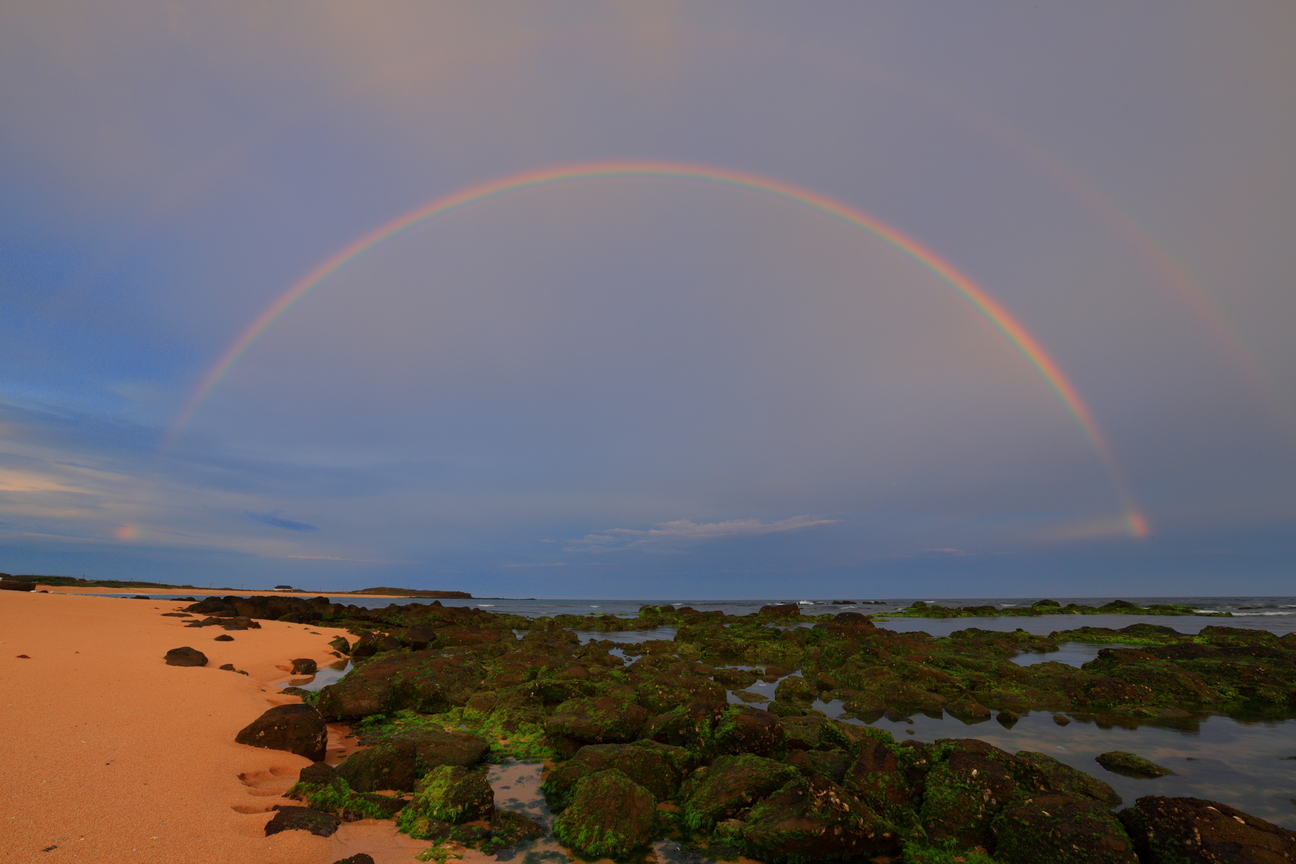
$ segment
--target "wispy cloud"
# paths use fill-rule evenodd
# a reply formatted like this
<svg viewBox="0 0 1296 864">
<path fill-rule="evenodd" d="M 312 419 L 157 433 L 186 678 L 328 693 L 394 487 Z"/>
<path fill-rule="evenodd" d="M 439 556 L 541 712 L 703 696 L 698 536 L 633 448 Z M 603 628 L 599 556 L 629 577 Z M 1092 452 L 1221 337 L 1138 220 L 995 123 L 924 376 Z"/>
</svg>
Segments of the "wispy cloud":
<svg viewBox="0 0 1296 864">
<path fill-rule="evenodd" d="M 253 520 L 270 526 L 298 532 L 312 531 L 319 530 L 316 526 L 306 523 L 285 518 L 279 515 L 279 511 L 260 513 L 245 510 L 247 516 Z"/>
<path fill-rule="evenodd" d="M 697 523 L 687 519 L 661 523 L 655 528 L 643 530 L 637 529 L 615 528 L 589 534 L 570 543 L 563 551 L 584 552 L 603 552 L 637 548 L 673 548 L 726 538 L 759 536 L 789 532 L 815 526 L 833 524 L 840 520 L 822 519 L 807 515 L 801 515 L 773 522 L 763 522 L 758 519 L 729 520 L 710 523 Z"/>
</svg>

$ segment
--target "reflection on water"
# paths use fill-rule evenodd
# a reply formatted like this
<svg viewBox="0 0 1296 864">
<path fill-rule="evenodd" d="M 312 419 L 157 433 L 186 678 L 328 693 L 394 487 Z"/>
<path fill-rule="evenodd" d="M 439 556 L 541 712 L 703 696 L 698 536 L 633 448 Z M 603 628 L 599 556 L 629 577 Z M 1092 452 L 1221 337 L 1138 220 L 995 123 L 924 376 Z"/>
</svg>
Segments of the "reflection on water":
<svg viewBox="0 0 1296 864">
<path fill-rule="evenodd" d="M 283 687 L 292 686 L 309 691 L 317 691 L 340 680 L 351 668 L 350 660 L 340 660 L 330 665 L 319 669 L 315 675 L 305 683 L 293 685 L 292 683 L 279 685 Z"/>
<path fill-rule="evenodd" d="M 1209 717 L 1192 731 L 1143 726 L 1137 729 L 1101 728 L 1091 722 L 1075 720 L 1065 727 L 1056 725 L 1050 713 L 1036 712 L 1024 716 L 1010 729 L 992 720 L 969 725 L 947 716 L 939 720 L 920 713 L 896 723 L 883 719 L 868 725 L 889 731 L 900 741 L 910 739 L 931 742 L 939 738 L 979 738 L 1011 752 L 1027 750 L 1042 752 L 1109 783 L 1122 797 L 1126 807 L 1143 795 L 1189 796 L 1218 801 L 1290 829 L 1296 829 L 1296 739 L 1296 720 L 1246 723 L 1219 716 Z M 1095 755 L 1112 750 L 1130 751 L 1176 772 L 1175 776 L 1147 779 L 1130 778 L 1108 772 L 1094 761 Z M 832 717 L 841 714 L 841 702 L 814 704 Z"/>
<path fill-rule="evenodd" d="M 1088 661 L 1095 659 L 1100 651 L 1107 648 L 1126 648 L 1137 647 L 1119 643 L 1088 643 L 1068 642 L 1061 645 L 1057 651 L 1043 653 L 1031 652 L 1020 654 L 1010 659 L 1018 665 L 1027 666 L 1045 662 L 1054 661 L 1077 667 Z"/>
</svg>

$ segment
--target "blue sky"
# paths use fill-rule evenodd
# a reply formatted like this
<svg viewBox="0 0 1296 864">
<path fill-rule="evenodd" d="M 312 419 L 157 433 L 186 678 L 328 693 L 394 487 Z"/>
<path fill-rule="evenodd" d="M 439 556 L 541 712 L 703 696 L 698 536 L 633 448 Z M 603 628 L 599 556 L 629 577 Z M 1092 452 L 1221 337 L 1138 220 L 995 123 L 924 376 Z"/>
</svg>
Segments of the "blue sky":
<svg viewBox="0 0 1296 864">
<path fill-rule="evenodd" d="M 1288 51 L 1296 20 L 1291 4 L 765 3 L 159 3 L 6 3 L 0 18 L 0 571 L 206 583 L 455 588 L 480 595 L 699 598 L 799 595 L 837 597 L 1290 593 L 1296 544 L 1296 296 L 1290 238 L 1296 234 L 1296 67 Z M 1115 460 L 1110 470 L 1068 408 L 1012 342 L 946 282 L 880 239 L 798 205 L 746 190 L 667 179 L 571 183 L 500 197 L 415 226 L 337 270 L 268 327 L 163 446 L 199 382 L 259 314 L 320 262 L 367 232 L 443 195 L 522 172 L 617 159 L 669 161 L 740 171 L 829 197 L 902 232 L 973 279 L 1027 329 L 1076 389 Z M 1152 531 L 1131 537 L 1117 485 L 1124 483 Z"/>
</svg>

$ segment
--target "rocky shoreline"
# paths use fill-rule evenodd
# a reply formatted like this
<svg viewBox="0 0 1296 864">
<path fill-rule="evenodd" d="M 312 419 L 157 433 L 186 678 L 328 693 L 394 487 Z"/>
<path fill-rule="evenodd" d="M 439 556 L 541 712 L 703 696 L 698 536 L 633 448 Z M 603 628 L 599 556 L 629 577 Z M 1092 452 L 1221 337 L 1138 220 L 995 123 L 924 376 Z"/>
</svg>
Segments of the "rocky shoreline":
<svg viewBox="0 0 1296 864">
<path fill-rule="evenodd" d="M 1114 725 L 1191 725 L 1214 713 L 1249 720 L 1296 716 L 1296 637 L 1215 625 L 1191 636 L 1144 622 L 1116 629 L 1083 627 L 1043 636 L 965 629 L 944 638 L 882 630 L 856 611 L 805 617 L 797 606 L 769 606 L 744 617 L 672 607 L 643 607 L 637 619 L 579 615 L 532 619 L 434 603 L 370 609 L 291 597 L 211 598 L 186 608 L 198 624 L 244 627 L 260 618 L 345 627 L 357 638 L 334 643 L 355 665 L 344 679 L 303 696 L 318 721 L 347 721 L 367 746 L 334 770 L 319 762 L 289 792 L 310 810 L 338 819 L 391 818 L 410 836 L 436 841 L 431 855 L 467 848 L 496 853 L 547 831 L 521 814 L 494 808 L 484 762 L 545 761 L 544 793 L 558 841 L 584 858 L 641 859 L 652 841 L 668 838 L 711 858 L 749 857 L 778 864 L 817 860 L 1019 862 L 1271 861 L 1296 857 L 1296 834 L 1216 802 L 1149 796 L 1114 814 L 1120 799 L 1109 785 L 1041 753 L 1005 751 L 974 738 L 897 742 L 885 731 L 825 716 L 815 702 L 838 699 L 852 719 L 948 714 L 970 724 L 992 720 L 1011 726 L 1023 712 L 1042 711 Z M 1140 647 L 1104 649 L 1081 669 L 1050 661 L 1022 667 L 1011 660 L 1022 652 L 1052 652 L 1064 641 L 1117 642 Z M 573 631 L 651 630 L 674 627 L 673 640 L 581 642 Z M 1133 753 L 1103 754 L 1129 771 L 1159 768 Z M 774 700 L 760 708 L 728 700 L 763 701 L 748 688 L 760 680 L 774 685 Z"/>
<path fill-rule="evenodd" d="M 1149 616 L 1233 617 L 1231 612 L 1212 612 L 1198 611 L 1192 606 L 1180 604 L 1155 604 L 1144 607 L 1124 600 L 1115 600 L 1097 607 L 1074 603 L 1062 604 L 1056 601 L 1045 599 L 1023 607 L 1004 607 L 986 604 L 960 607 L 946 607 L 939 604 L 917 601 L 904 609 L 886 613 L 886 617 L 925 618 L 986 617 L 1037 617 L 1043 615 L 1074 614 L 1081 615 L 1100 615 L 1121 614 Z"/>
</svg>

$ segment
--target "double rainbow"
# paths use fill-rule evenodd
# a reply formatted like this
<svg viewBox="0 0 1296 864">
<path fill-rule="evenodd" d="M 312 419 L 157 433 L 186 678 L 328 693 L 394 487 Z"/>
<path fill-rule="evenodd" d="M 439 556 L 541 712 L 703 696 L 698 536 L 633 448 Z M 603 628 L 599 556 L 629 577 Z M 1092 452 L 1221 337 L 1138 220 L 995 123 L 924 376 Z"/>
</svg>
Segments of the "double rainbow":
<svg viewBox="0 0 1296 864">
<path fill-rule="evenodd" d="M 1126 529 L 1132 537 L 1145 537 L 1149 532 L 1148 522 L 1139 510 L 1110 449 L 1080 395 L 1055 362 L 1025 327 L 978 285 L 931 250 L 892 227 L 859 210 L 821 194 L 777 180 L 723 168 L 662 162 L 634 161 L 568 165 L 520 173 L 467 188 L 436 199 L 365 234 L 319 263 L 260 313 L 206 373 L 176 417 L 162 442 L 161 453 L 167 452 L 202 402 L 252 343 L 292 305 L 329 276 L 365 252 L 420 222 L 497 198 L 535 189 L 579 182 L 634 178 L 684 180 L 752 191 L 817 212 L 875 236 L 938 276 L 1000 330 L 1051 388 L 1082 429 L 1110 479 L 1121 502 Z"/>
</svg>

